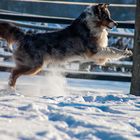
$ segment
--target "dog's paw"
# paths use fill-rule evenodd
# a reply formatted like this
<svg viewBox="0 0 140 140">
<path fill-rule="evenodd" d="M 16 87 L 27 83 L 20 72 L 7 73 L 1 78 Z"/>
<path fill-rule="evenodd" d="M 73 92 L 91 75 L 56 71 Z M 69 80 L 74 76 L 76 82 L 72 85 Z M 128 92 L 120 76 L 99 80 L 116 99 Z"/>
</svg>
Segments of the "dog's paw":
<svg viewBox="0 0 140 140">
<path fill-rule="evenodd" d="M 124 49 L 124 55 L 125 57 L 129 57 L 133 55 L 133 52 L 130 50 L 126 49 L 125 51 Z"/>
</svg>

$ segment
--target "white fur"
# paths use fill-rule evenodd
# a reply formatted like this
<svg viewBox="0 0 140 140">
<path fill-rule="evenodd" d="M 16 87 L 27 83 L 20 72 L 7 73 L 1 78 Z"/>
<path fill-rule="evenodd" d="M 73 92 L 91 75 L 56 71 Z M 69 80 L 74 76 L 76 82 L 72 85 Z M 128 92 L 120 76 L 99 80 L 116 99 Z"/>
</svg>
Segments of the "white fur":
<svg viewBox="0 0 140 140">
<path fill-rule="evenodd" d="M 99 46 L 99 50 L 101 48 L 104 48 L 108 46 L 108 31 L 107 33 L 106 29 L 103 29 L 101 32 L 100 30 L 98 42 Z"/>
</svg>

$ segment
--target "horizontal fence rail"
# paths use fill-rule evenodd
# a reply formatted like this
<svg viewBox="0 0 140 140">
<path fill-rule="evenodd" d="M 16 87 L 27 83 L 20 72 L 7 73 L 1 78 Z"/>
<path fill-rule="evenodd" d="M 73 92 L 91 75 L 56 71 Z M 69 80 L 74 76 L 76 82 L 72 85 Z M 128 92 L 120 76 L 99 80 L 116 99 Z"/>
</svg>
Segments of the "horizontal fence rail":
<svg viewBox="0 0 140 140">
<path fill-rule="evenodd" d="M 100 80 L 115 81 L 126 82 L 130 82 L 131 80 L 131 75 L 129 74 L 114 73 L 104 72 L 106 73 L 100 72 L 91 72 L 75 71 L 63 70 L 62 73 L 68 78 L 84 79 L 93 80 Z M 11 70 L 11 68 L 14 68 L 15 64 L 10 62 L 0 62 L 0 68 L 1 70 L 3 69 L 4 71 L 6 67 L 7 71 L 8 69 Z M 46 73 L 47 71 L 47 74 L 50 70 L 47 68 L 43 69 L 43 72 Z"/>
<path fill-rule="evenodd" d="M 20 14 L 6 13 L 2 13 L 1 11 L 0 15 L 0 19 L 14 20 L 23 21 L 38 22 L 47 23 L 51 23 L 64 24 L 68 24 L 73 23 L 71 22 L 75 19 L 70 18 L 58 17 L 40 16 L 34 15 L 24 14 Z"/>
<path fill-rule="evenodd" d="M 55 28 L 48 27 L 44 25 L 37 25 L 29 23 L 24 23 L 16 21 L 10 20 L 6 20 L 0 19 L 0 22 L 5 22 L 12 23 L 16 25 L 24 28 L 37 29 L 37 30 L 50 31 L 61 29 L 62 29 L 62 27 L 60 28 L 55 27 Z M 114 32 L 110 31 L 109 34 L 109 36 L 114 36 L 119 37 L 117 36 L 121 37 L 125 37 L 134 38 L 134 33 L 124 33 Z"/>
<path fill-rule="evenodd" d="M 115 32 L 110 31 L 109 34 L 111 36 L 121 37 L 125 37 L 134 38 L 134 33 L 127 33 Z"/>
<path fill-rule="evenodd" d="M 15 1 L 27 2 L 42 3 L 48 3 L 57 4 L 72 5 L 78 5 L 85 6 L 92 5 L 96 5 L 99 3 L 87 2 L 78 2 L 70 1 L 72 2 L 68 1 L 54 1 L 40 0 L 27 0 L 29 1 L 25 0 L 12 0 Z M 132 4 L 120 4 L 122 5 L 118 4 L 110 4 L 111 7 L 117 7 L 122 8 L 126 7 L 131 8 L 136 8 L 136 5 Z"/>
<path fill-rule="evenodd" d="M 66 72 L 66 77 L 69 78 L 83 79 L 94 80 L 100 80 L 113 81 L 128 82 L 132 81 L 131 80 L 131 75 L 121 75 L 123 74 L 119 75 L 118 73 L 116 74 L 112 74 L 105 72 L 107 73 L 93 72 Z"/>
<path fill-rule="evenodd" d="M 57 17 L 41 16 L 34 15 L 24 14 L 7 13 L 4 13 L 0 12 L 0 19 L 12 20 L 25 21 L 35 22 L 50 23 L 65 24 L 71 24 L 74 19 L 72 18 Z M 135 22 L 129 22 L 129 23 L 125 21 L 118 21 L 118 28 L 127 28 L 134 29 L 135 24 L 133 23 Z"/>
</svg>

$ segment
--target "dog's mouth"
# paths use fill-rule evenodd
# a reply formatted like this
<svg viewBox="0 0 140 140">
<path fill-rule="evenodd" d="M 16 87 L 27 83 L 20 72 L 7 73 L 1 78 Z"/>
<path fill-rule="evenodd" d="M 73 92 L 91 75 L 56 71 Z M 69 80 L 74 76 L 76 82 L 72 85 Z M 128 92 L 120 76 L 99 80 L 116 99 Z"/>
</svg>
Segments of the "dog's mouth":
<svg viewBox="0 0 140 140">
<path fill-rule="evenodd" d="M 107 24 L 107 28 L 112 29 L 112 28 L 117 26 L 119 24 L 117 22 L 113 21 L 111 22 L 109 22 L 108 26 Z"/>
<path fill-rule="evenodd" d="M 104 20 L 97 23 L 98 25 L 103 26 L 109 29 L 113 29 L 112 28 L 117 26 L 118 25 L 117 22 L 113 21 L 115 20 L 108 19 L 110 20 Z"/>
</svg>

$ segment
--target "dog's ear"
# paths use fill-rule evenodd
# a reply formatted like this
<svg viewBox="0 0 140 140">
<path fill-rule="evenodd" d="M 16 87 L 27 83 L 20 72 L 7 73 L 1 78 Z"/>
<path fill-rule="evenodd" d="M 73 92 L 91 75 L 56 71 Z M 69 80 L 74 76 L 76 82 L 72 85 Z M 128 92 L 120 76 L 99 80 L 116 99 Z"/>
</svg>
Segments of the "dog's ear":
<svg viewBox="0 0 140 140">
<path fill-rule="evenodd" d="M 109 4 L 107 3 L 100 3 L 99 5 L 98 3 L 98 8 L 108 8 Z"/>
<path fill-rule="evenodd" d="M 104 4 L 99 4 L 95 6 L 94 9 L 94 13 L 96 16 L 100 16 L 101 14 L 101 10 Z"/>
<path fill-rule="evenodd" d="M 106 4 L 100 3 L 96 6 L 99 8 L 103 8 L 105 5 Z"/>
<path fill-rule="evenodd" d="M 107 2 L 105 5 L 104 3 L 104 8 L 108 8 L 109 4 Z"/>
</svg>

